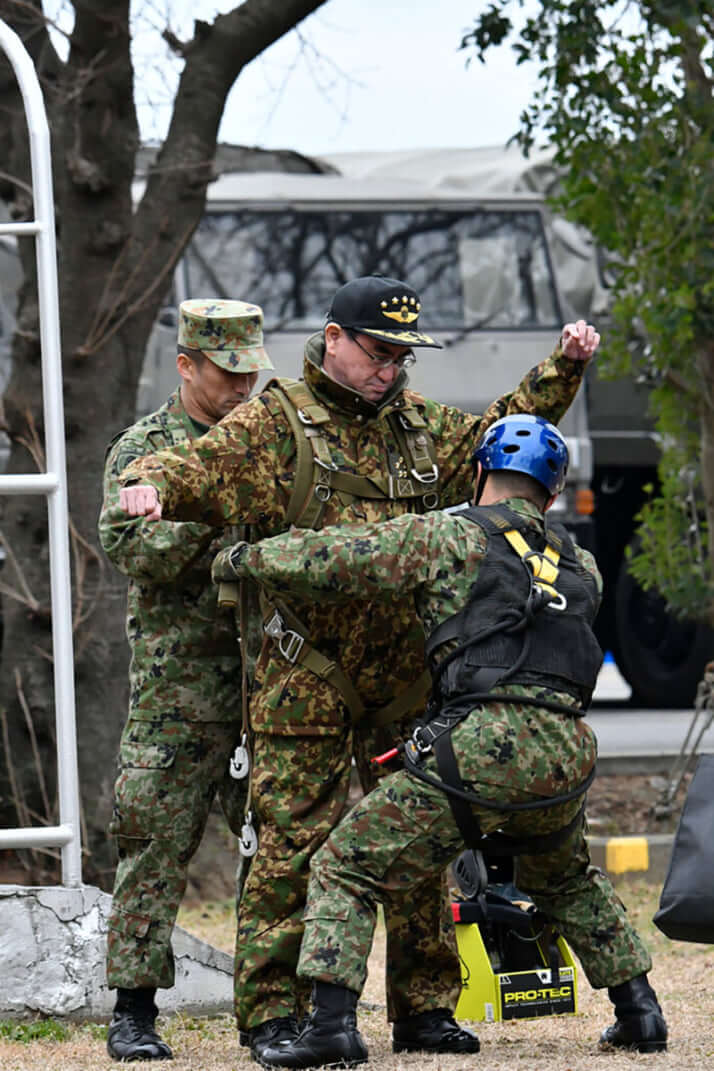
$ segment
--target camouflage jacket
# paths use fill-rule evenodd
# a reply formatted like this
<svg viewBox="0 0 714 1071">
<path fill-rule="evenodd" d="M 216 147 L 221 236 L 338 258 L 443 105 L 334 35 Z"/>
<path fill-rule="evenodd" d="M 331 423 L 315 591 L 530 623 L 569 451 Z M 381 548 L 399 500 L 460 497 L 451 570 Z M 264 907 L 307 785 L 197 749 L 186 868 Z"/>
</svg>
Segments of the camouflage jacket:
<svg viewBox="0 0 714 1071">
<path fill-rule="evenodd" d="M 493 421 L 511 412 L 536 412 L 557 423 L 569 406 L 582 379 L 585 364 L 568 359 L 559 350 L 527 374 L 514 391 L 493 402 L 482 417 L 431 401 L 405 388 L 406 376 L 403 372 L 378 407 L 364 400 L 359 394 L 331 380 L 321 370 L 324 342 L 320 333 L 306 342 L 305 382 L 333 419 L 324 432 L 334 463 L 344 471 L 370 476 L 398 475 L 404 463 L 387 417 L 409 401 L 420 410 L 433 438 L 440 475 L 441 506 L 457 505 L 468 498 L 471 481 L 470 459 L 476 437 Z M 286 531 L 286 513 L 295 476 L 296 443 L 277 396 L 268 389 L 230 414 L 200 439 L 141 459 L 128 466 L 120 481 L 150 483 L 158 488 L 164 516 L 213 524 L 251 523 L 258 539 Z M 312 644 L 329 658 L 339 662 L 369 710 L 378 710 L 422 674 L 424 664 L 423 633 L 410 593 L 387 601 L 357 593 L 347 609 L 295 598 L 290 603 Z M 347 709 L 335 701 L 334 690 L 303 667 L 289 664 L 272 646 L 263 645 L 251 707 L 252 725 L 262 731 L 304 735 L 339 732 L 344 722 Z M 323 525 L 382 521 L 408 512 L 408 499 L 348 499 L 335 491 L 325 506 Z"/>
<path fill-rule="evenodd" d="M 126 634 L 131 648 L 130 685 L 130 713 L 135 718 L 180 717 L 201 720 L 224 720 L 240 717 L 240 653 L 232 614 L 217 608 L 216 591 L 210 581 L 210 565 L 217 551 L 236 541 L 238 529 L 218 530 L 202 523 L 148 522 L 141 518 L 129 518 L 118 506 L 119 474 L 132 460 L 198 437 L 199 433 L 189 418 L 177 390 L 159 410 L 145 417 L 113 439 L 108 448 L 104 478 L 104 501 L 99 520 L 99 540 L 112 563 L 129 578 Z"/>
</svg>

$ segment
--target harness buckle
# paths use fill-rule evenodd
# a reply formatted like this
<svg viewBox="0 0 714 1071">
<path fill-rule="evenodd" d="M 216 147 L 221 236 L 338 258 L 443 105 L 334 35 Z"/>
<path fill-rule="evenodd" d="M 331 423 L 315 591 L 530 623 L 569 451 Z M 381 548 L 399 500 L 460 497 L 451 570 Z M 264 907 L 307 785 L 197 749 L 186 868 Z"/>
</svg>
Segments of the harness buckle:
<svg viewBox="0 0 714 1071">
<path fill-rule="evenodd" d="M 328 502 L 332 494 L 332 488 L 330 482 L 330 473 L 339 471 L 337 466 L 333 462 L 328 463 L 322 460 L 318 457 L 314 456 L 313 460 L 316 466 L 328 473 L 323 482 L 316 483 L 314 487 L 314 496 L 322 503 Z"/>
<path fill-rule="evenodd" d="M 431 742 L 427 742 L 422 738 L 422 734 L 428 726 L 417 726 L 413 731 L 412 735 L 407 742 L 407 746 L 411 745 L 410 751 L 416 752 L 419 761 L 432 750 L 433 742 L 433 732 Z"/>
<path fill-rule="evenodd" d="M 552 598 L 551 592 L 547 591 L 545 593 L 550 596 L 550 600 L 547 604 L 547 608 L 559 611 L 563 611 L 567 609 L 567 598 L 560 592 L 554 592 L 557 596 L 557 601 Z M 536 584 L 539 590 L 543 591 L 545 590 Z"/>
<path fill-rule="evenodd" d="M 411 468 L 410 471 L 411 475 L 420 483 L 431 484 L 436 482 L 439 477 L 439 471 L 436 465 L 432 464 L 432 470 L 430 474 L 419 474 L 415 468 Z"/>
<path fill-rule="evenodd" d="M 437 508 L 439 503 L 439 493 L 435 491 L 431 492 L 428 492 L 422 496 L 422 500 L 425 509 L 430 510 Z"/>
<path fill-rule="evenodd" d="M 294 630 L 285 628 L 285 623 L 279 611 L 275 610 L 272 617 L 263 627 L 264 632 L 276 642 L 279 650 L 285 659 L 292 664 L 295 663 L 305 642 L 303 637 Z"/>
</svg>

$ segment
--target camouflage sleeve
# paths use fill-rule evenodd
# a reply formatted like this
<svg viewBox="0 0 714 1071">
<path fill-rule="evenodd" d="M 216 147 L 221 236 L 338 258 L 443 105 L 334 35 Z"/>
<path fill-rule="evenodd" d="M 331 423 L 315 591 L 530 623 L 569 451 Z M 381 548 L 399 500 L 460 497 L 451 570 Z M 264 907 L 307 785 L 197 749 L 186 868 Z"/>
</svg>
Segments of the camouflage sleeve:
<svg viewBox="0 0 714 1071">
<path fill-rule="evenodd" d="M 134 461 L 121 473 L 120 486 L 139 483 L 151 484 L 158 490 L 163 516 L 178 520 L 196 521 L 217 526 L 233 524 L 261 524 L 271 527 L 283 528 L 288 499 L 280 479 L 296 449 L 291 434 L 277 426 L 264 401 L 258 397 L 238 407 L 200 438 L 162 450 Z"/>
<path fill-rule="evenodd" d="M 442 506 L 453 506 L 470 498 L 472 486 L 471 457 L 475 444 L 490 425 L 501 417 L 515 413 L 532 413 L 557 424 L 570 406 L 583 379 L 587 362 L 572 360 L 564 355 L 559 343 L 554 351 L 544 360 L 528 371 L 516 388 L 492 402 L 482 416 L 476 416 L 432 402 L 426 402 L 425 410 L 429 424 L 437 442 L 437 457 L 442 479 Z"/>
<path fill-rule="evenodd" d="M 149 522 L 142 518 L 130 518 L 118 505 L 119 475 L 130 461 L 151 450 L 150 444 L 144 436 L 135 438 L 129 433 L 117 441 L 109 451 L 104 472 L 104 500 L 98 524 L 100 542 L 112 563 L 124 574 L 138 580 L 149 580 L 154 583 L 169 582 L 177 578 L 192 561 L 204 552 L 216 534 L 215 529 L 202 524 L 164 521 Z"/>
<path fill-rule="evenodd" d="M 593 555 L 588 551 L 576 544 L 575 545 L 575 551 L 576 557 L 583 568 L 593 575 L 596 581 L 599 600 L 601 602 L 603 590 L 603 580 Z"/>
<path fill-rule="evenodd" d="M 250 577 L 272 589 L 315 601 L 326 599 L 340 601 L 358 596 L 363 599 L 384 598 L 396 593 L 409 591 L 430 580 L 439 568 L 440 548 L 443 556 L 442 526 L 449 524 L 443 514 L 435 512 L 424 516 L 406 515 L 386 522 L 327 527 L 319 532 L 294 530 L 243 548 L 236 568 L 239 575 Z"/>
</svg>

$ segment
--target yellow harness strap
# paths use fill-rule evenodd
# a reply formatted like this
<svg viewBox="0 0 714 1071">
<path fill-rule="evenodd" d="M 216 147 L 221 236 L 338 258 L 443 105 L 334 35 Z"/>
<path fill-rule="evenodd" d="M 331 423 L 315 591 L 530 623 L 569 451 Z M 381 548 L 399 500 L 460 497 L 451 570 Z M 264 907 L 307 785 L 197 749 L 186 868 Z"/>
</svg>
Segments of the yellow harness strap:
<svg viewBox="0 0 714 1071">
<path fill-rule="evenodd" d="M 558 565 L 560 553 L 548 544 L 542 552 L 532 550 L 523 536 L 516 530 L 512 529 L 504 533 L 505 538 L 522 560 L 528 564 L 538 582 L 537 586 L 558 599 L 563 598 L 554 586 L 559 573 Z"/>
</svg>

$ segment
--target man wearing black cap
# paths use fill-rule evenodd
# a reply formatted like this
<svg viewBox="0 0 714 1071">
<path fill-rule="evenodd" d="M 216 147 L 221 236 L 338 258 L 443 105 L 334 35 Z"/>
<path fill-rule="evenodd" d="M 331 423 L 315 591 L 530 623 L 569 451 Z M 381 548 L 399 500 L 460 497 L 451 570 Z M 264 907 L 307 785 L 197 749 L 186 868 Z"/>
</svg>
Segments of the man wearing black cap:
<svg viewBox="0 0 714 1071">
<path fill-rule="evenodd" d="M 160 452 L 131 464 L 122 477 L 121 503 L 129 514 L 223 524 L 250 523 L 260 539 L 296 527 L 315 528 L 352 521 L 375 521 L 462 503 L 470 494 L 472 441 L 493 421 L 511 412 L 531 412 L 557 423 L 572 400 L 600 337 L 583 321 L 566 326 L 553 354 L 525 376 L 520 385 L 477 416 L 429 400 L 405 388 L 413 349 L 440 345 L 419 329 L 420 299 L 413 289 L 399 280 L 370 275 L 343 285 L 333 297 L 324 330 L 309 338 L 305 348 L 304 381 L 274 380 L 260 396 L 229 415 L 199 441 Z M 264 606 L 265 643 L 257 666 L 251 708 L 253 739 L 252 808 L 260 820 L 260 845 L 243 892 L 238 919 L 236 966 L 236 1015 L 256 1059 L 274 1042 L 294 1037 L 308 998 L 308 985 L 296 977 L 310 859 L 335 826 L 347 801 L 353 756 L 365 791 L 373 786 L 378 775 L 370 762 L 423 711 L 429 679 L 424 670 L 424 635 L 410 597 L 358 598 L 347 604 L 288 599 L 271 590 Z M 387 1002 L 401 1051 L 476 1052 L 479 1041 L 452 1020 L 460 989 L 460 971 L 447 900 L 440 889 L 425 885 L 416 891 L 408 915 L 387 911 Z"/>
<path fill-rule="evenodd" d="M 326 351 L 322 368 L 332 379 L 359 393 L 364 400 L 378 404 L 386 391 L 394 384 L 401 370 L 416 362 L 410 348 L 415 346 L 441 348 L 441 344 L 415 328 L 421 305 L 414 291 L 400 283 L 395 284 L 398 292 L 384 297 L 384 283 L 392 281 L 375 276 L 344 285 L 334 296 L 325 331 Z M 375 343 L 366 346 L 359 336 L 373 339 Z M 361 357 L 355 352 L 361 350 Z"/>
</svg>

